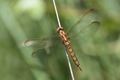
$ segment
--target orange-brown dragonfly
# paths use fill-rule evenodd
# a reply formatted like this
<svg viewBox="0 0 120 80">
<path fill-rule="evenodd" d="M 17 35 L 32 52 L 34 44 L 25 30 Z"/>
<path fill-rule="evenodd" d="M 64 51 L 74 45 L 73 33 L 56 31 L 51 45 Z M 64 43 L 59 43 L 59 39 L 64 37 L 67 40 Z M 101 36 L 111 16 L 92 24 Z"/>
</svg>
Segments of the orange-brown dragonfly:
<svg viewBox="0 0 120 80">
<path fill-rule="evenodd" d="M 78 39 L 80 42 L 81 43 L 85 42 L 96 32 L 99 27 L 100 24 L 96 17 L 95 10 L 93 9 L 89 9 L 91 10 L 86 11 L 83 15 L 75 24 L 76 25 L 74 25 L 68 29 L 69 30 L 65 32 L 63 28 L 64 27 L 59 26 L 61 27 L 58 27 L 57 31 L 59 34 L 59 36 L 57 37 L 53 37 L 38 39 L 30 39 L 26 41 L 25 40 L 25 45 L 28 46 L 32 46 L 39 45 L 39 49 L 35 49 L 32 54 L 33 56 L 37 54 L 38 54 L 39 51 L 47 47 L 51 47 L 55 45 L 60 45 L 61 43 L 61 42 L 65 45 L 67 50 L 70 54 L 74 62 L 79 69 L 82 70 L 80 66 L 79 62 L 71 46 L 71 43 Z"/>
</svg>

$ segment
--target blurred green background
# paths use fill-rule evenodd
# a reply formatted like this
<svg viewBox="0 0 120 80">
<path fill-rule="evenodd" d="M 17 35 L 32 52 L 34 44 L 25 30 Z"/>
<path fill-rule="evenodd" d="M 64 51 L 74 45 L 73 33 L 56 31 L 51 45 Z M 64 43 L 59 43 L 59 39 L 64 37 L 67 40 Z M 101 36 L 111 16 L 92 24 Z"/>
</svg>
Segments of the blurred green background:
<svg viewBox="0 0 120 80">
<path fill-rule="evenodd" d="M 33 50 L 32 48 L 23 46 L 24 41 L 30 38 L 36 38 L 49 37 L 53 36 L 58 35 L 56 31 L 58 25 L 57 24 L 56 18 L 53 6 L 52 0 L 0 0 L 0 80 L 72 80 L 70 74 L 68 66 L 64 52 L 64 49 L 59 49 L 58 45 L 56 47 L 51 49 L 52 54 L 47 55 L 44 50 L 40 55 L 39 59 L 33 58 L 31 55 Z M 65 29 L 66 28 L 70 27 L 66 25 L 70 24 L 69 25 L 73 24 L 76 17 L 75 16 L 82 15 L 77 13 L 82 9 L 85 10 L 92 8 L 95 8 L 98 12 L 101 25 L 93 37 L 93 38 L 88 41 L 85 45 L 75 47 L 78 49 L 76 49 L 77 53 L 76 54 L 83 70 L 82 73 L 75 65 L 71 59 L 71 61 L 73 70 L 75 77 L 76 80 L 120 80 L 120 1 L 118 0 L 56 0 L 57 6 L 59 11 L 60 17 L 61 22 Z M 71 20 L 71 23 L 69 23 L 69 20 Z"/>
</svg>

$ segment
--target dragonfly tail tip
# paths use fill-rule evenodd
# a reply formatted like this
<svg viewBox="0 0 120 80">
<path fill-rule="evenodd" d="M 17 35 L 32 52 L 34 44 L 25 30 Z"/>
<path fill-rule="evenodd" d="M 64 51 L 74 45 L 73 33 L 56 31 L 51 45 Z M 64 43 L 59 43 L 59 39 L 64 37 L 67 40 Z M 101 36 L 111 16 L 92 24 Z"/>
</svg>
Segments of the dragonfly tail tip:
<svg viewBox="0 0 120 80">
<path fill-rule="evenodd" d="M 79 68 L 82 72 L 82 69 L 79 65 Z"/>
</svg>

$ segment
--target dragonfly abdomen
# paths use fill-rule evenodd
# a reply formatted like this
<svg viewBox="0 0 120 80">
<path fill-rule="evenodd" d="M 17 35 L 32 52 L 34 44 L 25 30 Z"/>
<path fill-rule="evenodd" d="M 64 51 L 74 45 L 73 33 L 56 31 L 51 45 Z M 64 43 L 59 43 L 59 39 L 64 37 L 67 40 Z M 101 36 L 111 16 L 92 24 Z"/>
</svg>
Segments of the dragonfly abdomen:
<svg viewBox="0 0 120 80">
<path fill-rule="evenodd" d="M 65 44 L 72 58 L 74 62 L 77 66 L 77 68 L 78 66 L 81 71 L 82 69 L 81 68 L 78 60 L 70 44 L 70 41 L 69 40 L 65 42 Z"/>
</svg>

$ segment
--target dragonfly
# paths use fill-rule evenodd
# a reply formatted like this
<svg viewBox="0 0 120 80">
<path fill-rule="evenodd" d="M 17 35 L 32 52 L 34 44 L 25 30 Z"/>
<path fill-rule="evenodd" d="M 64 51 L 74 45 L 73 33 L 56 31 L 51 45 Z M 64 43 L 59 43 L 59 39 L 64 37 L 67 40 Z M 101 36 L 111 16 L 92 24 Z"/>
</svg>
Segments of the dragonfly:
<svg viewBox="0 0 120 80">
<path fill-rule="evenodd" d="M 52 47 L 52 46 L 64 44 L 67 50 L 70 54 L 73 61 L 80 70 L 82 70 L 82 69 L 78 60 L 71 45 L 71 43 L 73 43 L 76 41 L 74 40 L 79 40 L 81 44 L 89 40 L 89 38 L 91 38 L 95 33 L 98 30 L 100 23 L 96 16 L 96 11 L 94 9 L 90 9 L 88 10 L 87 10 L 77 22 L 71 27 L 66 31 L 65 31 L 63 27 L 59 26 L 57 29 L 57 33 L 58 31 L 59 36 L 55 37 L 42 38 L 38 39 L 28 39 L 27 42 L 26 40 L 24 44 L 27 46 L 34 46 L 38 45 L 39 47 L 39 48 L 34 50 L 32 54 L 33 56 L 39 54 L 40 50 L 44 49 L 48 47 Z"/>
</svg>

